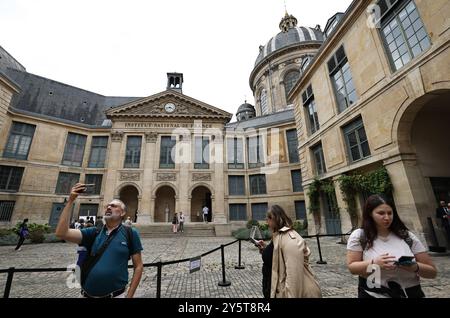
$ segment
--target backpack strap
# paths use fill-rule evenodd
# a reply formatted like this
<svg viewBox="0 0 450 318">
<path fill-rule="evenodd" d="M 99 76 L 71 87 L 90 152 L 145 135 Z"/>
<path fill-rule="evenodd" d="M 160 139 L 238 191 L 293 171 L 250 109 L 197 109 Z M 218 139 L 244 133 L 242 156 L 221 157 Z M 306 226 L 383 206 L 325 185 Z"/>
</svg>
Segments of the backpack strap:
<svg viewBox="0 0 450 318">
<path fill-rule="evenodd" d="M 133 240 L 133 236 L 132 227 L 128 226 L 124 226 L 124 227 L 126 231 L 127 240 L 127 244 L 129 252 L 129 259 L 130 259 L 132 255 L 132 251 L 133 243 L 132 245 Z"/>
<path fill-rule="evenodd" d="M 83 287 L 86 279 L 89 273 L 95 265 L 99 260 L 112 240 L 118 232 L 121 226 L 120 226 L 114 230 L 109 235 L 107 239 L 99 249 L 95 255 L 92 254 L 92 246 L 93 244 L 88 248 L 89 252 L 88 256 L 84 262 L 83 262 L 81 270 L 81 286 Z M 97 235 L 100 231 L 96 230 L 95 232 L 96 236 L 93 236 L 92 242 L 94 241 Z"/>
</svg>

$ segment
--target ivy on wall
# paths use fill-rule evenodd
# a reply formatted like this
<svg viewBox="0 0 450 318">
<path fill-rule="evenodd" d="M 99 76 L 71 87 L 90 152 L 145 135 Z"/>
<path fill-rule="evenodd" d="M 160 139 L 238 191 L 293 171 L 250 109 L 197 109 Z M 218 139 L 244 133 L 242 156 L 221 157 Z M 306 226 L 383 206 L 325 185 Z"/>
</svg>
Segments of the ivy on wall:
<svg viewBox="0 0 450 318">
<path fill-rule="evenodd" d="M 339 181 L 340 189 L 343 195 L 343 200 L 346 202 L 349 214 L 352 219 L 357 218 L 357 212 L 356 197 L 358 193 L 381 194 L 387 194 L 391 192 L 393 188 L 389 175 L 385 167 L 381 167 L 376 170 L 370 172 L 366 174 L 341 175 L 338 180 Z"/>
<path fill-rule="evenodd" d="M 391 192 L 393 188 L 389 175 L 385 167 L 383 167 L 365 174 L 361 174 L 341 175 L 338 179 L 340 189 L 343 195 L 343 200 L 346 202 L 349 215 L 353 219 L 357 218 L 357 209 L 356 198 L 358 193 L 387 194 Z M 328 195 L 334 195 L 335 188 L 333 182 L 329 180 L 323 180 L 315 179 L 310 185 L 307 195 L 308 195 L 310 204 L 309 209 L 311 213 L 316 214 L 320 213 L 320 193 L 322 192 Z"/>
</svg>

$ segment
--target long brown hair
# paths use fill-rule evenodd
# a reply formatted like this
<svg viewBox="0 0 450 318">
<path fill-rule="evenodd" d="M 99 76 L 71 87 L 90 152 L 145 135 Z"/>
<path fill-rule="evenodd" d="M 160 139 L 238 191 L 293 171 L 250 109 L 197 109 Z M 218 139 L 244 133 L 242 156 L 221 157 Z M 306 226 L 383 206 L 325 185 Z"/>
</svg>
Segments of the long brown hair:
<svg viewBox="0 0 450 318">
<path fill-rule="evenodd" d="M 274 227 L 273 231 L 276 232 L 282 228 L 286 226 L 287 227 L 292 228 L 293 223 L 291 219 L 279 205 L 274 205 L 269 208 L 267 215 L 267 217 L 272 219 L 274 223 Z"/>
<path fill-rule="evenodd" d="M 383 204 L 389 205 L 392 209 L 393 213 L 393 220 L 389 228 L 389 230 L 399 237 L 405 239 L 409 236 L 408 229 L 404 224 L 399 217 L 394 205 L 390 203 L 388 199 L 381 195 L 372 195 L 366 200 L 363 212 L 362 228 L 364 232 L 365 236 L 365 240 L 367 244 L 367 248 L 371 248 L 373 246 L 373 242 L 376 238 L 378 234 L 376 225 L 374 219 L 373 221 L 372 213 L 374 209 Z"/>
</svg>

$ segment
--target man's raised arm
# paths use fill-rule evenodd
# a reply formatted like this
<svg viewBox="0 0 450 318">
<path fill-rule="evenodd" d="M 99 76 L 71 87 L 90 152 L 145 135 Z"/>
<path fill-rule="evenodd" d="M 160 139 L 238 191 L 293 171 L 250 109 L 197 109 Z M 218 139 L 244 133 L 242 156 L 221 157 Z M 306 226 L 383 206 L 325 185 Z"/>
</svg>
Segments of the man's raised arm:
<svg viewBox="0 0 450 318">
<path fill-rule="evenodd" d="M 82 232 L 78 229 L 70 229 L 69 227 L 72 205 L 75 201 L 79 194 L 85 190 L 85 184 L 77 183 L 71 190 L 70 194 L 69 199 L 60 216 L 58 224 L 56 228 L 55 235 L 59 238 L 72 243 L 80 244 L 82 240 Z"/>
</svg>

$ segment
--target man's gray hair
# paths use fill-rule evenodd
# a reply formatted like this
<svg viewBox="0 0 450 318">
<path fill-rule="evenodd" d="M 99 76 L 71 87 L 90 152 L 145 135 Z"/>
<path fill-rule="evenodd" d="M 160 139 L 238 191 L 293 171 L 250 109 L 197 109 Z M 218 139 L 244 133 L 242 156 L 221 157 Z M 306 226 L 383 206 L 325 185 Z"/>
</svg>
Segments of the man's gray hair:
<svg viewBox="0 0 450 318">
<path fill-rule="evenodd" d="M 121 200 L 119 199 L 114 199 L 110 202 L 114 202 L 114 201 L 119 203 L 123 211 L 126 212 L 127 210 L 125 203 Z"/>
</svg>

